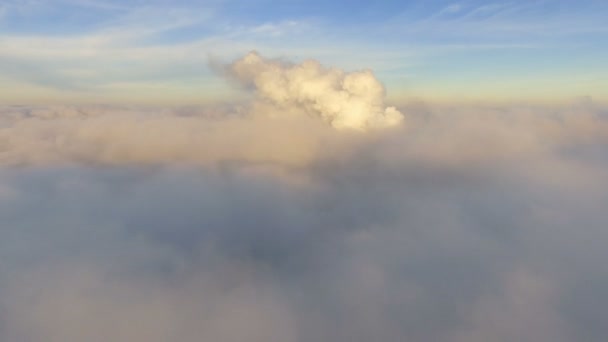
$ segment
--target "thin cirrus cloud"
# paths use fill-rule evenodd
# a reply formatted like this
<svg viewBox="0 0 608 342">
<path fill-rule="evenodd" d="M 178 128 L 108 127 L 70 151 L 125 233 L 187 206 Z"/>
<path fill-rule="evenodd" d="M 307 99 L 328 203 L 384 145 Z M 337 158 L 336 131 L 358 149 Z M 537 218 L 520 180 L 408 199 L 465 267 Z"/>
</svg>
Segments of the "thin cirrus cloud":
<svg viewBox="0 0 608 342">
<path fill-rule="evenodd" d="M 559 99 L 592 96 L 602 101 L 605 97 L 602 88 L 592 84 L 576 85 L 575 74 L 604 74 L 601 61 L 605 58 L 605 25 L 602 20 L 607 9 L 600 2 L 586 1 L 575 6 L 571 3 L 518 2 L 487 4 L 476 2 L 440 2 L 423 6 L 416 3 L 391 3 L 383 7 L 354 3 L 349 16 L 330 7 L 294 1 L 269 8 L 265 2 L 247 4 L 243 10 L 238 2 L 210 2 L 205 6 L 185 1 L 172 5 L 162 1 L 151 1 L 143 4 L 105 1 L 57 1 L 53 2 L 9 2 L 4 5 L 4 17 L 0 23 L 5 31 L 0 49 L 3 65 L 2 83 L 21 87 L 24 93 L 62 93 L 74 102 L 128 102 L 161 101 L 167 103 L 198 102 L 186 89 L 197 89 L 199 93 L 219 91 L 230 97 L 235 95 L 209 72 L 205 62 L 210 56 L 232 60 L 246 51 L 255 50 L 301 60 L 312 57 L 352 70 L 371 68 L 388 87 L 393 100 L 408 97 L 450 98 L 455 89 L 463 89 L 470 94 L 481 92 L 485 98 L 510 99 Z M 43 75 L 55 75 L 52 82 L 37 79 L 11 61 L 28 61 Z M 40 95 L 24 96 L 19 102 L 41 102 Z M 126 88 L 135 95 L 130 100 L 120 96 Z M 534 89 L 519 90 L 528 82 L 539 83 Z M 86 91 L 79 96 L 72 94 L 76 84 Z M 153 89 L 162 89 L 160 96 L 149 96 Z M 4 103 L 11 102 L 11 96 L 1 95 Z M 96 97 L 85 93 L 91 89 L 96 89 Z M 489 71 L 487 65 L 500 65 Z"/>
</svg>

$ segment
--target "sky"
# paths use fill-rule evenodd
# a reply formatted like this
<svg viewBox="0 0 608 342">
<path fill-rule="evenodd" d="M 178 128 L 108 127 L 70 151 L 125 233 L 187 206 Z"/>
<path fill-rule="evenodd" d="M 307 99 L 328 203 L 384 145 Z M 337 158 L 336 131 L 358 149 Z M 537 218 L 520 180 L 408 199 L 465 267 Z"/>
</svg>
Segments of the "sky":
<svg viewBox="0 0 608 342">
<path fill-rule="evenodd" d="M 608 104 L 606 100 L 606 1 L 449 2 L 437 1 L 332 2 L 328 1 L 195 1 L 0 0 L 0 342 L 362 342 L 377 341 L 438 342 L 608 342 Z"/>
<path fill-rule="evenodd" d="M 608 5 L 602 0 L 464 1 L 385 1 L 374 3 L 367 1 L 333 2 L 314 0 L 193 1 L 39 0 L 3 0 L 0 5 L 0 101 L 5 104 L 58 103 L 110 103 L 187 105 L 231 100 L 244 95 L 219 77 L 209 64 L 228 63 L 253 50 L 270 57 L 298 61 L 313 58 L 327 65 L 352 70 L 371 69 L 386 86 L 389 98 L 396 103 L 416 99 L 447 102 L 467 100 L 488 102 L 505 101 L 562 103 L 588 97 L 605 103 L 608 97 L 608 76 L 604 62 L 608 59 Z"/>
</svg>

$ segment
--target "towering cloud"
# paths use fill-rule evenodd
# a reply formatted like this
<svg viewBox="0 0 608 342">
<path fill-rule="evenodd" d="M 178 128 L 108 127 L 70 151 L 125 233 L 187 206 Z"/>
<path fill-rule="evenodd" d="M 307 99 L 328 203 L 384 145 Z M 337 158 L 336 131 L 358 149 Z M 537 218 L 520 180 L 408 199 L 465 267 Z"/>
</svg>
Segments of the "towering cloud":
<svg viewBox="0 0 608 342">
<path fill-rule="evenodd" d="M 308 60 L 295 65 L 275 60 L 265 59 L 255 52 L 251 52 L 227 67 L 228 72 L 244 85 L 253 88 L 259 100 L 275 105 L 287 112 L 291 112 L 295 109 L 301 109 L 310 115 L 317 116 L 328 122 L 337 129 L 347 129 L 366 130 L 372 128 L 379 128 L 397 125 L 403 120 L 402 114 L 394 107 L 386 107 L 384 103 L 385 89 L 371 71 L 346 72 L 339 69 L 323 67 L 320 63 L 314 60 Z"/>
</svg>

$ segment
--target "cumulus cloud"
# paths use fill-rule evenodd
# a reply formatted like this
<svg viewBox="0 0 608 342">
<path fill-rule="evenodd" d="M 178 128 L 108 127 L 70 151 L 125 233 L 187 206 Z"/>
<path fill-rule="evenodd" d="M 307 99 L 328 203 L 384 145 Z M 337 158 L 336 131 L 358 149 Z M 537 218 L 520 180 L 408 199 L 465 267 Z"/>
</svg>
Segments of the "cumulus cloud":
<svg viewBox="0 0 608 342">
<path fill-rule="evenodd" d="M 412 105 L 400 108 L 408 124 L 382 130 L 365 121 L 366 133 L 337 127 L 303 94 L 280 103 L 259 93 L 254 104 L 210 108 L 32 107 L 6 106 L 0 111 L 0 341 L 65 342 L 96 341 L 350 341 L 606 341 L 604 314 L 608 287 L 606 212 L 608 197 L 608 111 L 591 103 L 555 108 L 510 105 L 501 107 Z M 260 59 L 259 63 L 289 78 L 298 66 Z M 252 76 L 239 76 L 254 83 L 264 73 L 254 67 Z M 340 73 L 319 67 L 319 72 Z"/>
<path fill-rule="evenodd" d="M 386 107 L 384 103 L 385 91 L 381 83 L 369 70 L 353 72 L 346 72 L 340 69 L 323 67 L 318 61 L 308 60 L 296 65 L 274 60 L 265 59 L 255 52 L 251 52 L 229 66 L 226 71 L 244 85 L 253 88 L 258 99 L 279 106 L 280 110 L 288 113 L 295 108 L 302 109 L 311 115 L 317 116 L 328 122 L 337 129 L 347 129 L 366 130 L 372 128 L 380 128 L 398 125 L 403 119 L 402 114 L 394 107 Z"/>
</svg>

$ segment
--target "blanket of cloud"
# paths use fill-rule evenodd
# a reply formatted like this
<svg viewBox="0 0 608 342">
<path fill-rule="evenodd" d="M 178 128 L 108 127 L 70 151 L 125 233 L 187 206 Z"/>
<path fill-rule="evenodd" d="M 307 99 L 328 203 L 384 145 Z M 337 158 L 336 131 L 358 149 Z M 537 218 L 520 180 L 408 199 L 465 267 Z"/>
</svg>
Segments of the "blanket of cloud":
<svg viewBox="0 0 608 342">
<path fill-rule="evenodd" d="M 456 341 L 605 341 L 608 298 L 608 212 L 608 110 L 590 103 L 550 108 L 527 106 L 440 106 L 413 104 L 400 108 L 405 125 L 380 125 L 367 131 L 339 129 L 340 112 L 328 120 L 305 93 L 276 102 L 274 95 L 245 104 L 195 108 L 58 107 L 4 106 L 0 113 L 0 340 L 10 342 L 150 341 L 286 342 L 307 341 Z M 332 72 L 312 64 L 307 72 Z M 297 77 L 288 64 L 284 78 Z M 258 83 L 258 75 L 242 78 Z"/>
</svg>

